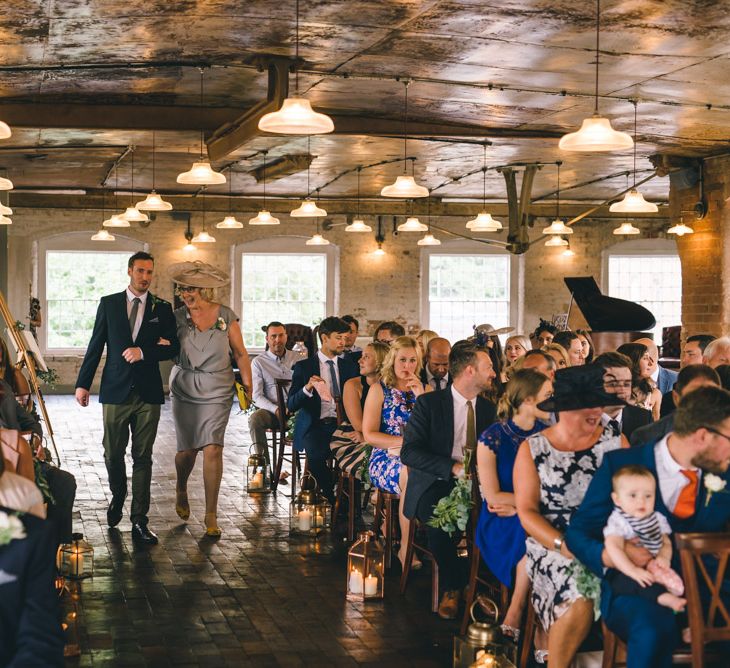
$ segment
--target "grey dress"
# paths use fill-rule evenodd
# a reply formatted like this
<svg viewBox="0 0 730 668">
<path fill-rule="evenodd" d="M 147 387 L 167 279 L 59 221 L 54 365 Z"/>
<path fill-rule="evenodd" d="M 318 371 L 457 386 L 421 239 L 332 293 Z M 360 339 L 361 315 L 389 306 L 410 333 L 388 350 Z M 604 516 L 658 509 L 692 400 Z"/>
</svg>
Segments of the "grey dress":
<svg viewBox="0 0 730 668">
<path fill-rule="evenodd" d="M 221 305 L 219 317 L 215 325 L 207 331 L 199 331 L 193 323 L 185 306 L 174 311 L 180 347 L 180 354 L 170 376 L 173 415 L 176 427 L 178 451 L 198 449 L 209 444 L 217 444 L 222 446 L 234 395 L 234 378 L 228 334 L 228 327 L 239 318 L 227 306 Z"/>
</svg>

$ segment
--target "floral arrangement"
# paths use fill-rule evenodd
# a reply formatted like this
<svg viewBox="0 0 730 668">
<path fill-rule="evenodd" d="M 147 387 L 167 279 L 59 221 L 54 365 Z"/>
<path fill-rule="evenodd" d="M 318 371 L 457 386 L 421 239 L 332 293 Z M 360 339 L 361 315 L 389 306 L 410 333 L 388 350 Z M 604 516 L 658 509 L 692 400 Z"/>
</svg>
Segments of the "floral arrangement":
<svg viewBox="0 0 730 668">
<path fill-rule="evenodd" d="M 443 530 L 451 536 L 456 530 L 465 531 L 474 504 L 472 493 L 472 481 L 470 475 L 470 464 L 473 454 L 472 450 L 465 450 L 464 465 L 465 477 L 457 479 L 454 487 L 448 496 L 441 498 L 436 505 L 432 517 L 428 522 L 429 526 Z"/>
<path fill-rule="evenodd" d="M 293 412 L 295 413 L 290 414 L 287 420 L 287 431 L 286 435 L 287 439 L 293 440 L 296 421 L 297 412 Z"/>
<path fill-rule="evenodd" d="M 719 476 L 712 473 L 705 473 L 703 483 L 707 491 L 705 505 L 708 505 L 711 499 L 713 493 L 726 492 L 725 488 L 728 482 Z"/>
<path fill-rule="evenodd" d="M 22 523 L 16 514 L 9 514 L 0 510 L 0 546 L 6 545 L 13 540 L 19 540 L 26 537 L 25 529 Z"/>
<path fill-rule="evenodd" d="M 356 475 L 361 481 L 364 489 L 368 490 L 372 487 L 372 483 L 369 472 L 369 467 L 372 450 L 372 445 L 365 445 L 364 450 L 363 449 L 364 455 L 356 473 Z"/>
<path fill-rule="evenodd" d="M 224 332 L 226 331 L 228 327 L 226 322 L 222 317 L 218 317 L 217 321 L 213 327 L 213 329 L 219 330 Z"/>
<path fill-rule="evenodd" d="M 40 381 L 47 385 L 51 388 L 55 388 L 56 384 L 59 382 L 60 378 L 56 370 L 49 367 L 47 371 L 37 370 L 36 375 Z"/>
<path fill-rule="evenodd" d="M 55 500 L 50 488 L 42 462 L 38 459 L 34 457 L 33 461 L 34 465 L 35 484 L 41 492 L 45 503 L 55 504 Z"/>
<path fill-rule="evenodd" d="M 170 304 L 166 300 L 162 299 L 151 293 L 150 292 L 151 306 L 151 311 L 153 314 L 155 310 L 158 304 Z"/>
<path fill-rule="evenodd" d="M 571 573 L 575 581 L 577 591 L 585 598 L 593 601 L 594 607 L 594 620 L 598 620 L 600 616 L 601 584 L 600 579 L 579 561 L 575 559 L 569 567 Z"/>
<path fill-rule="evenodd" d="M 15 323 L 15 327 L 17 331 L 21 331 L 25 330 L 25 326 L 20 320 L 16 320 Z"/>
</svg>

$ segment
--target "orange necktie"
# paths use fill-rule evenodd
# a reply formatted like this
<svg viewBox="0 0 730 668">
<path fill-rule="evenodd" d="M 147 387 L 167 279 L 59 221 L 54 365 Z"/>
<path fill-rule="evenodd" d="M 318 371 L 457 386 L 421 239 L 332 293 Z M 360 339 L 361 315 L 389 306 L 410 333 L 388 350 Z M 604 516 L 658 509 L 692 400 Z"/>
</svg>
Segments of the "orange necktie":
<svg viewBox="0 0 730 668">
<path fill-rule="evenodd" d="M 681 473 L 687 478 L 689 482 L 681 491 L 676 504 L 673 514 L 680 519 L 684 519 L 692 516 L 695 512 L 695 506 L 698 484 L 698 476 L 697 471 L 689 470 L 682 470 Z"/>
</svg>

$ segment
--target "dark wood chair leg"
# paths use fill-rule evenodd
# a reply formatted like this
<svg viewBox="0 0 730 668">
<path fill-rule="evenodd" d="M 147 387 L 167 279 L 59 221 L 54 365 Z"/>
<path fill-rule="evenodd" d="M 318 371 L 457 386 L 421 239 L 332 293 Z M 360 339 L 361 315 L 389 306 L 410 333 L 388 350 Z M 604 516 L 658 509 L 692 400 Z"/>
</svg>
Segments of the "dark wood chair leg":
<svg viewBox="0 0 730 668">
<path fill-rule="evenodd" d="M 528 596 L 527 611 L 522 638 L 522 645 L 519 660 L 519 668 L 527 668 L 530 663 L 530 655 L 534 648 L 534 640 L 536 629 L 536 615 L 531 600 L 531 596 Z"/>
<path fill-rule="evenodd" d="M 340 476 L 337 481 L 335 496 L 335 502 L 332 519 L 333 525 L 335 525 L 339 517 L 341 509 L 343 496 L 344 496 L 344 479 Z"/>
<path fill-rule="evenodd" d="M 431 561 L 432 576 L 431 595 L 431 606 L 432 612 L 438 612 L 440 600 L 439 591 L 439 571 L 437 561 L 436 563 L 435 559 Z"/>
<path fill-rule="evenodd" d="M 355 538 L 355 527 L 356 511 L 359 504 L 359 495 L 356 489 L 357 487 L 355 475 L 348 475 L 348 539 L 351 543 Z"/>
<path fill-rule="evenodd" d="M 405 557 L 405 562 L 403 563 L 403 567 L 400 584 L 400 593 L 404 594 L 406 589 L 411 566 L 412 559 L 413 557 L 416 522 L 412 520 L 409 524 L 409 531 L 406 540 L 407 540 Z"/>
<path fill-rule="evenodd" d="M 272 491 L 277 491 L 281 474 L 283 467 L 284 458 L 285 450 L 285 441 L 282 439 L 281 445 L 279 449 L 278 456 L 276 460 L 275 466 L 271 482 Z"/>
<path fill-rule="evenodd" d="M 470 571 L 466 597 L 465 602 L 465 608 L 460 631 L 461 635 L 464 635 L 470 620 L 470 608 L 475 599 L 477 586 L 477 579 L 480 563 L 480 553 L 478 548 L 475 544 L 471 550 L 470 563 Z"/>
<path fill-rule="evenodd" d="M 381 525 L 383 510 L 383 496 L 381 490 L 377 489 L 376 492 L 376 498 L 374 512 L 374 519 L 372 529 L 376 536 L 381 535 Z"/>
<path fill-rule="evenodd" d="M 385 566 L 387 570 L 392 566 L 394 525 L 393 500 L 390 496 L 384 499 L 384 510 L 385 516 L 384 523 L 385 527 L 384 531 L 385 541 Z"/>
</svg>

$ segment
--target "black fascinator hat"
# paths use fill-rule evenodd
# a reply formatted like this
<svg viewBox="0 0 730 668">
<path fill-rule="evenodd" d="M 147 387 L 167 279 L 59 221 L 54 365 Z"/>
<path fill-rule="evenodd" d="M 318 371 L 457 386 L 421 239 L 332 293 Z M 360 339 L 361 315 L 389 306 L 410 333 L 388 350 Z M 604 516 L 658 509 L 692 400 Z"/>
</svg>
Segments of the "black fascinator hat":
<svg viewBox="0 0 730 668">
<path fill-rule="evenodd" d="M 575 366 L 557 370 L 555 374 L 552 397 L 538 404 L 539 409 L 548 412 L 559 412 L 606 406 L 627 405 L 627 403 L 616 396 L 605 391 L 603 379 L 604 369 L 600 366 L 591 364 L 589 365 Z"/>
</svg>

